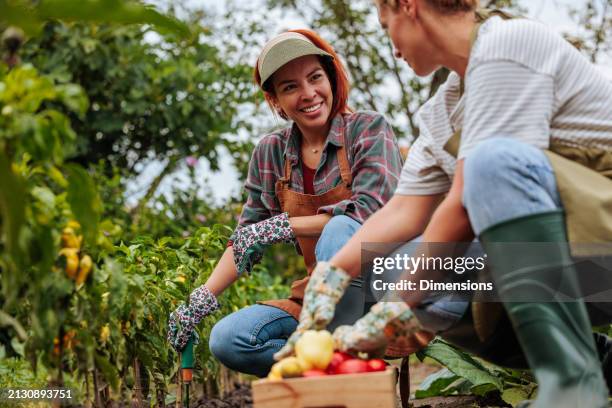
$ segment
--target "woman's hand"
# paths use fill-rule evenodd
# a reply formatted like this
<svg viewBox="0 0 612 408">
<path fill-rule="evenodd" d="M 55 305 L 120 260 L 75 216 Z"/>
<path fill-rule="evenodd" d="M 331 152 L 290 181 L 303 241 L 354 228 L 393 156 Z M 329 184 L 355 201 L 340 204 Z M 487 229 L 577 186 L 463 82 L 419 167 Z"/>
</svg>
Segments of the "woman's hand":
<svg viewBox="0 0 612 408">
<path fill-rule="evenodd" d="M 295 332 L 291 335 L 283 348 L 273 356 L 277 361 L 293 353 L 295 344 L 305 331 L 312 329 L 319 330 L 323 329 L 332 321 L 335 311 L 336 305 L 344 293 L 352 278 L 346 272 L 339 268 L 335 267 L 327 262 L 319 262 L 310 277 L 305 291 L 302 308 L 300 315 L 300 321 Z"/>
<path fill-rule="evenodd" d="M 232 243 L 234 260 L 239 277 L 245 271 L 250 272 L 253 266 L 261 260 L 265 247 L 272 244 L 281 242 L 290 243 L 294 241 L 295 237 L 290 224 L 287 212 L 281 214 L 259 222 L 235 230 L 230 240 Z"/>
<path fill-rule="evenodd" d="M 372 357 L 382 357 L 389 343 L 404 351 L 409 350 L 416 351 L 424 346 L 433 338 L 433 334 L 423 331 L 421 326 L 409 307 L 402 301 L 385 302 L 381 301 L 372 307 L 369 312 L 351 326 L 344 325 L 337 328 L 333 334 L 334 348 L 341 351 L 350 352 L 366 352 Z"/>
<path fill-rule="evenodd" d="M 191 293 L 188 305 L 182 304 L 174 311 L 170 314 L 168 322 L 168 330 L 167 339 L 177 351 L 181 351 L 193 335 L 197 343 L 197 334 L 195 328 L 204 317 L 209 315 L 220 308 L 216 298 L 208 289 L 204 284 L 196 289 Z"/>
</svg>

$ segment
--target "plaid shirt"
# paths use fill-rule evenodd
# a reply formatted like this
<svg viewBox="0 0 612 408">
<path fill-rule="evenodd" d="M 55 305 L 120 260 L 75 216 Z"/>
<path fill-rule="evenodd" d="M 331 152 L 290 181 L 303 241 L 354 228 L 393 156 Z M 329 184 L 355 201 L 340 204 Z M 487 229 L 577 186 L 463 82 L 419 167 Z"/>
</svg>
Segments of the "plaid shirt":
<svg viewBox="0 0 612 408">
<path fill-rule="evenodd" d="M 402 158 L 392 129 L 383 116 L 377 113 L 364 111 L 347 114 L 339 114 L 333 120 L 314 179 L 315 194 L 320 195 L 330 190 L 342 182 L 336 152 L 344 142 L 348 143 L 347 153 L 352 172 L 353 180 L 351 187 L 353 194 L 350 198 L 331 205 L 319 208 L 317 213 L 327 213 L 331 215 L 346 215 L 361 223 L 385 204 L 394 193 L 402 167 Z M 239 226 L 255 223 L 281 213 L 280 204 L 275 194 L 275 183 L 284 173 L 285 156 L 292 166 L 290 189 L 303 194 L 304 189 L 299 150 L 299 129 L 295 125 L 266 135 L 257 145 L 252 155 L 245 187 L 248 197 L 239 220 Z"/>
</svg>

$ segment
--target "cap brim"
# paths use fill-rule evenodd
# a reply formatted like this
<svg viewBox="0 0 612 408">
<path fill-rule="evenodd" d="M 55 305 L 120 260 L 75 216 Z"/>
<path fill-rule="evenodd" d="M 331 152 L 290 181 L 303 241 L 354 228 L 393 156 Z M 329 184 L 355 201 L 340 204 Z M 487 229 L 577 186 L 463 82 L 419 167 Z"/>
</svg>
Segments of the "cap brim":
<svg viewBox="0 0 612 408">
<path fill-rule="evenodd" d="M 309 55 L 319 55 L 328 57 L 333 59 L 332 55 L 320 49 L 310 42 L 294 38 L 291 38 L 274 45 L 263 55 L 263 59 L 259 65 L 259 68 L 262 86 L 269 80 L 276 71 L 286 64 L 298 58 Z"/>
</svg>

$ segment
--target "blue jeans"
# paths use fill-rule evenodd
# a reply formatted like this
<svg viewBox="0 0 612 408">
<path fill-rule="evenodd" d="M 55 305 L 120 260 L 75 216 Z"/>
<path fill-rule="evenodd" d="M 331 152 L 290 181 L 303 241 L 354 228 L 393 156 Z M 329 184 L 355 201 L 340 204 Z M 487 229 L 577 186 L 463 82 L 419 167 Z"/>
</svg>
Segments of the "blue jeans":
<svg viewBox="0 0 612 408">
<path fill-rule="evenodd" d="M 273 355 L 286 343 L 286 339 L 295 331 L 298 321 L 288 313 L 280 309 L 271 306 L 255 304 L 242 309 L 223 318 L 212 329 L 209 341 L 209 347 L 213 355 L 226 366 L 237 371 L 262 377 L 266 375 L 274 362 Z M 326 261 L 330 259 L 339 251 L 362 225 L 346 215 L 333 216 L 323 229 L 315 249 L 316 261 Z"/>
<path fill-rule="evenodd" d="M 464 168 L 464 180 L 463 203 L 467 210 L 473 230 L 478 235 L 488 228 L 505 221 L 531 215 L 563 209 L 557 186 L 554 172 L 548 159 L 542 150 L 509 138 L 495 137 L 482 142 L 472 151 L 465 161 Z"/>
<path fill-rule="evenodd" d="M 454 294 L 431 294 L 420 302 L 418 306 L 413 309 L 415 315 L 424 329 L 434 333 L 442 332 L 450 328 L 462 318 L 469 305 L 469 298 L 466 296 L 462 296 Z M 415 255 L 412 253 L 417 247 L 417 243 L 422 242 L 422 236 L 419 236 L 401 247 L 390 255 L 389 258 L 394 258 L 396 253 L 402 254 Z M 466 255 L 475 258 L 481 256 L 482 252 L 480 246 L 475 246 L 469 249 Z M 403 270 L 397 270 L 384 272 L 391 280 L 398 279 L 402 275 Z"/>
<path fill-rule="evenodd" d="M 512 219 L 557 210 L 562 208 L 553 170 L 546 155 L 539 149 L 509 138 L 493 138 L 479 144 L 466 160 L 464 168 L 464 186 L 463 201 L 468 213 L 474 231 L 478 236 L 484 230 L 496 224 Z M 469 301 L 449 295 L 427 298 L 413 311 L 425 329 L 435 332 L 445 331 L 459 321 L 469 305 Z M 482 248 L 473 248 L 480 253 L 467 254 L 472 257 L 482 256 Z"/>
</svg>

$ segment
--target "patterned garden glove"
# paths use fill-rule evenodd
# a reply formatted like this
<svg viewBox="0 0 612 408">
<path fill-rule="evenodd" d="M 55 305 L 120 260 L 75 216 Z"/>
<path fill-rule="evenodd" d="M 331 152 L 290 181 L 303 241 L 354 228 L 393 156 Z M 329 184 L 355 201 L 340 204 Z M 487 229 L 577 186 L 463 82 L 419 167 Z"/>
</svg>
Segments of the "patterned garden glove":
<svg viewBox="0 0 612 408">
<path fill-rule="evenodd" d="M 336 305 L 352 279 L 345 271 L 326 262 L 319 262 L 310 277 L 305 292 L 300 316 L 300 320 L 295 332 L 291 335 L 282 349 L 274 355 L 275 360 L 279 360 L 289 355 L 293 354 L 295 344 L 304 332 L 311 329 L 318 330 L 324 329 L 330 322 L 333 318 Z"/>
<path fill-rule="evenodd" d="M 235 230 L 230 239 L 232 242 L 234 261 L 237 269 L 238 277 L 244 272 L 250 272 L 253 266 L 260 261 L 266 246 L 280 242 L 291 243 L 296 239 L 290 226 L 288 213 L 286 212 L 257 223 L 246 226 Z"/>
<path fill-rule="evenodd" d="M 388 342 L 402 346 L 402 340 L 406 340 L 413 334 L 423 329 L 409 307 L 402 301 L 385 302 L 381 301 L 372 307 L 369 312 L 351 326 L 346 325 L 340 326 L 333 332 L 334 349 L 347 352 L 367 352 L 372 357 L 381 357 L 384 353 Z"/>
<path fill-rule="evenodd" d="M 197 344 L 198 338 L 195 328 L 204 317 L 219 309 L 219 305 L 215 296 L 209 290 L 206 286 L 202 285 L 190 294 L 189 305 L 182 304 L 174 311 L 170 314 L 168 322 L 168 330 L 167 339 L 177 351 L 181 351 L 193 335 Z"/>
</svg>

